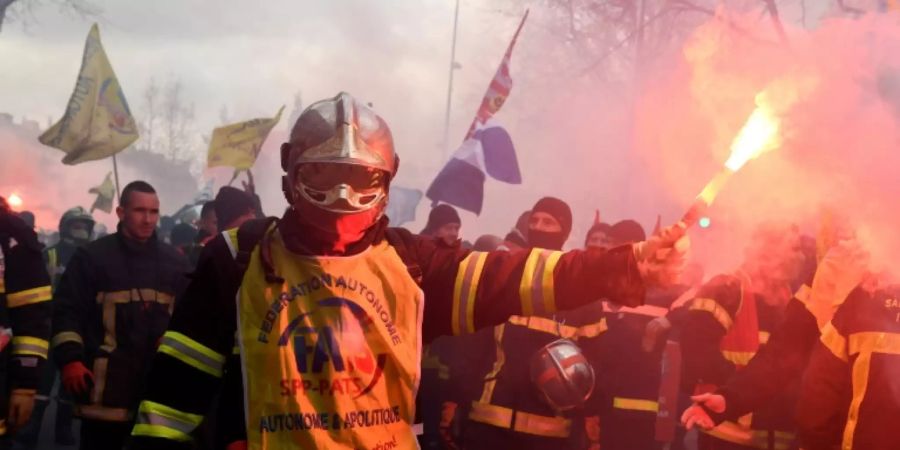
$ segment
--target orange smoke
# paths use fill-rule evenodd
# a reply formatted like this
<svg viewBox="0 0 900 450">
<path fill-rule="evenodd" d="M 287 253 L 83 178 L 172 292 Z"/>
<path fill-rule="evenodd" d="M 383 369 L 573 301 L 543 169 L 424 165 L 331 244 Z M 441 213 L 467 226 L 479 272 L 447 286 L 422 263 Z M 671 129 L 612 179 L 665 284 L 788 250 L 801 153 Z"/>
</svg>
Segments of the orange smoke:
<svg viewBox="0 0 900 450">
<path fill-rule="evenodd" d="M 742 250 L 755 224 L 769 220 L 793 221 L 809 234 L 815 233 L 818 212 L 823 205 L 851 218 L 870 251 L 883 260 L 900 250 L 900 234 L 895 232 L 900 221 L 896 200 L 900 195 L 897 169 L 900 165 L 900 131 L 900 67 L 894 55 L 900 54 L 900 27 L 888 16 L 872 15 L 857 19 L 827 19 L 815 30 L 788 29 L 791 47 L 764 44 L 747 38 L 717 19 L 696 29 L 675 68 L 652 79 L 636 106 L 635 147 L 647 170 L 668 193 L 672 201 L 684 205 L 700 191 L 709 175 L 720 172 L 722 160 L 731 171 L 741 168 L 722 189 L 715 205 L 708 211 L 716 225 L 701 232 L 694 240 L 698 256 L 711 273 L 732 268 L 742 260 Z M 737 19 L 743 28 L 759 35 L 772 32 L 753 18 Z M 758 160 L 742 166 L 756 156 Z"/>
</svg>

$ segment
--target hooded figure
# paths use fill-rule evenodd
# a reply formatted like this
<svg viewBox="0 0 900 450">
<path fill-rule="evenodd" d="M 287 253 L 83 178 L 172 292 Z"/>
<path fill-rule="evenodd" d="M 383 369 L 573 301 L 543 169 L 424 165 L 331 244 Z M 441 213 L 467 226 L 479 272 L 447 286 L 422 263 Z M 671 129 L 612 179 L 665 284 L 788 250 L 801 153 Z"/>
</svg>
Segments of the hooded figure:
<svg viewBox="0 0 900 450">
<path fill-rule="evenodd" d="M 531 211 L 528 224 L 528 240 L 529 246 L 554 250 L 561 250 L 571 231 L 572 225 L 572 213 L 568 204 L 556 197 L 543 197 L 535 204 Z"/>
<path fill-rule="evenodd" d="M 445 204 L 441 204 L 434 207 L 430 212 L 427 224 L 420 234 L 437 238 L 444 241 L 447 245 L 453 245 L 458 239 L 461 226 L 461 220 L 459 214 L 452 206 Z"/>
<path fill-rule="evenodd" d="M 237 227 L 248 220 L 255 218 L 256 216 L 255 202 L 251 195 L 239 189 L 229 186 L 224 186 L 219 191 L 214 202 L 214 207 L 217 219 L 217 225 L 220 229 L 225 230 Z"/>
</svg>

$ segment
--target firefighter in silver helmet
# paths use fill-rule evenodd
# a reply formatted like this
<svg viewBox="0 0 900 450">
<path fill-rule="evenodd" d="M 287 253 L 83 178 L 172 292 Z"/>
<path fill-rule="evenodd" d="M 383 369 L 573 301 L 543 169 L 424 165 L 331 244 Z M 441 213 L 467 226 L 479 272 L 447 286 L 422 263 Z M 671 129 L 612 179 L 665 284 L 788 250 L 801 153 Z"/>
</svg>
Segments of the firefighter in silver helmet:
<svg viewBox="0 0 900 450">
<path fill-rule="evenodd" d="M 251 221 L 234 230 L 225 231 L 206 246 L 187 292 L 179 299 L 169 329 L 162 338 L 133 432 L 132 448 L 190 448 L 191 433 L 201 421 L 219 387 L 223 386 L 218 430 L 230 448 L 272 449 L 281 448 L 415 448 L 414 405 L 422 345 L 440 335 L 470 333 L 523 313 L 522 286 L 541 294 L 540 303 L 551 309 L 570 309 L 605 295 L 633 305 L 643 299 L 644 284 L 666 278 L 680 267 L 683 254 L 655 250 L 672 248 L 683 233 L 673 229 L 667 237 L 606 251 L 558 253 L 542 264 L 525 264 L 540 252 L 476 252 L 390 227 L 383 213 L 398 163 L 389 126 L 371 109 L 348 94 L 344 93 L 312 104 L 296 121 L 288 143 L 282 144 L 283 187 L 290 206 L 282 218 Z M 540 289 L 530 289 L 531 283 L 543 283 Z"/>
</svg>

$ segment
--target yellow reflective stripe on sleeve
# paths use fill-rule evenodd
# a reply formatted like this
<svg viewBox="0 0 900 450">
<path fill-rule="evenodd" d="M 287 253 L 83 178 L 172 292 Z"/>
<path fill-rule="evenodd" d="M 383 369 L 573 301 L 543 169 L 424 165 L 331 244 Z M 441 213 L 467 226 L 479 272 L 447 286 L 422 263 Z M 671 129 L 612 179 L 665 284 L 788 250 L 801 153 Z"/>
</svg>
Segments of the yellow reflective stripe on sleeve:
<svg viewBox="0 0 900 450">
<path fill-rule="evenodd" d="M 197 369 L 216 377 L 221 377 L 223 368 L 225 361 L 225 356 L 218 353 L 190 338 L 180 333 L 172 331 L 167 331 L 162 337 L 159 352 L 167 354 Z"/>
<path fill-rule="evenodd" d="M 850 334 L 848 338 L 848 354 L 852 355 L 858 353 L 865 351 L 870 351 L 874 353 L 895 354 L 900 354 L 900 334 L 896 333 L 878 332 L 860 332 Z"/>
<path fill-rule="evenodd" d="M 759 331 L 759 343 L 761 344 L 765 344 L 769 341 L 770 337 L 770 333 L 766 331 Z"/>
<path fill-rule="evenodd" d="M 876 353 L 896 355 L 900 354 L 900 334 L 884 332 L 866 332 L 852 333 L 845 339 L 836 332 L 830 322 L 823 329 L 822 342 L 826 342 L 826 333 L 841 338 L 844 347 L 843 360 L 848 361 L 848 355 L 858 355 L 852 366 L 852 377 L 853 395 L 843 436 L 843 448 L 852 448 L 853 440 L 859 419 L 859 412 L 861 404 L 866 395 L 869 380 L 872 354 Z"/>
<path fill-rule="evenodd" d="M 12 338 L 12 355 L 28 355 L 37 356 L 46 359 L 49 348 L 49 342 L 43 339 L 26 336 L 17 336 Z"/>
<path fill-rule="evenodd" d="M 494 328 L 494 336 L 496 355 L 496 359 L 492 369 L 485 377 L 485 386 L 481 398 L 481 402 L 488 403 L 491 401 L 496 383 L 496 378 L 505 363 L 505 354 L 502 343 L 505 328 L 506 324 L 502 324 Z"/>
<path fill-rule="evenodd" d="M 847 339 L 838 332 L 830 322 L 823 327 L 820 340 L 825 347 L 836 357 L 847 363 L 848 361 L 848 356 Z"/>
<path fill-rule="evenodd" d="M 549 334 L 569 339 L 577 339 L 581 337 L 589 338 L 598 336 L 607 330 L 606 318 L 603 318 L 598 322 L 579 327 L 572 326 L 563 324 L 552 319 L 538 316 L 513 316 L 508 320 L 511 324 L 525 327 L 532 330 Z"/>
<path fill-rule="evenodd" d="M 52 300 L 52 294 L 51 287 L 48 285 L 22 291 L 7 294 L 7 304 L 9 308 L 14 308 Z"/>
<path fill-rule="evenodd" d="M 755 355 L 755 352 L 724 351 L 723 349 L 722 353 L 723 357 L 734 364 L 742 366 L 746 366 L 749 362 Z"/>
<path fill-rule="evenodd" d="M 54 348 L 64 343 L 69 342 L 74 342 L 83 345 L 83 340 L 79 333 L 68 331 L 58 333 L 52 337 L 51 342 L 51 346 Z"/>
<path fill-rule="evenodd" d="M 474 320 L 474 309 L 478 287 L 488 252 L 472 252 L 461 261 L 458 268 L 454 285 L 451 323 L 453 335 L 474 333 L 475 329 Z"/>
<path fill-rule="evenodd" d="M 158 437 L 180 441 L 190 441 L 192 432 L 196 429 L 203 420 L 203 416 L 180 411 L 165 405 L 146 400 L 141 402 L 138 413 L 136 424 L 132 434 L 136 436 L 143 436 Z"/>
<path fill-rule="evenodd" d="M 132 431 L 132 436 L 141 436 L 159 438 L 183 442 L 187 442 L 192 440 L 191 436 L 177 430 L 158 425 L 140 424 L 136 424 Z"/>
<path fill-rule="evenodd" d="M 659 405 L 657 401 L 643 399 L 639 399 L 618 397 L 614 397 L 613 402 L 613 407 L 616 409 L 643 411 L 655 413 L 659 411 Z"/>
<path fill-rule="evenodd" d="M 549 314 L 556 311 L 554 276 L 554 271 L 557 264 L 562 255 L 561 251 L 553 251 L 548 254 L 541 274 L 542 279 L 541 283 L 543 306 L 544 313 Z"/>
<path fill-rule="evenodd" d="M 852 369 L 852 376 L 853 396 L 851 401 L 846 424 L 843 435 L 843 449 L 849 449 L 853 448 L 853 440 L 856 428 L 859 418 L 859 411 L 861 403 L 866 393 L 868 383 L 872 352 L 867 350 L 862 350 L 854 362 Z"/>
<path fill-rule="evenodd" d="M 521 281 L 519 290 L 521 302 L 522 314 L 526 316 L 551 314 L 556 311 L 553 272 L 563 252 L 541 249 L 533 249 L 527 258 Z"/>
<path fill-rule="evenodd" d="M 702 298 L 698 297 L 693 300 L 689 309 L 699 311 L 705 311 L 711 313 L 716 320 L 721 324 L 726 331 L 730 330 L 733 323 L 732 319 L 729 313 L 713 299 L 709 298 Z"/>
</svg>

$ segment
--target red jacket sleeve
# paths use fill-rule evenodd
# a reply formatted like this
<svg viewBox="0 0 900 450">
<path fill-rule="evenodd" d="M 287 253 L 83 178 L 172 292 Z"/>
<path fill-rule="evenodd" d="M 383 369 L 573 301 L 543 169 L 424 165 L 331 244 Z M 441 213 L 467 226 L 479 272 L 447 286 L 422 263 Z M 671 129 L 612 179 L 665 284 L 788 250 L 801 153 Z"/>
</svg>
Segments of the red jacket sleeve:
<svg viewBox="0 0 900 450">
<path fill-rule="evenodd" d="M 440 335 L 471 333 L 479 329 L 501 323 L 513 315 L 552 315 L 555 311 L 572 309 L 602 298 L 628 306 L 639 306 L 644 300 L 644 287 L 631 246 L 623 246 L 607 251 L 597 249 L 563 252 L 540 249 L 486 252 L 471 252 L 455 246 L 445 246 L 431 239 L 417 237 L 416 252 L 423 274 L 421 285 L 426 297 L 423 330 L 425 340 L 429 341 Z"/>
</svg>

